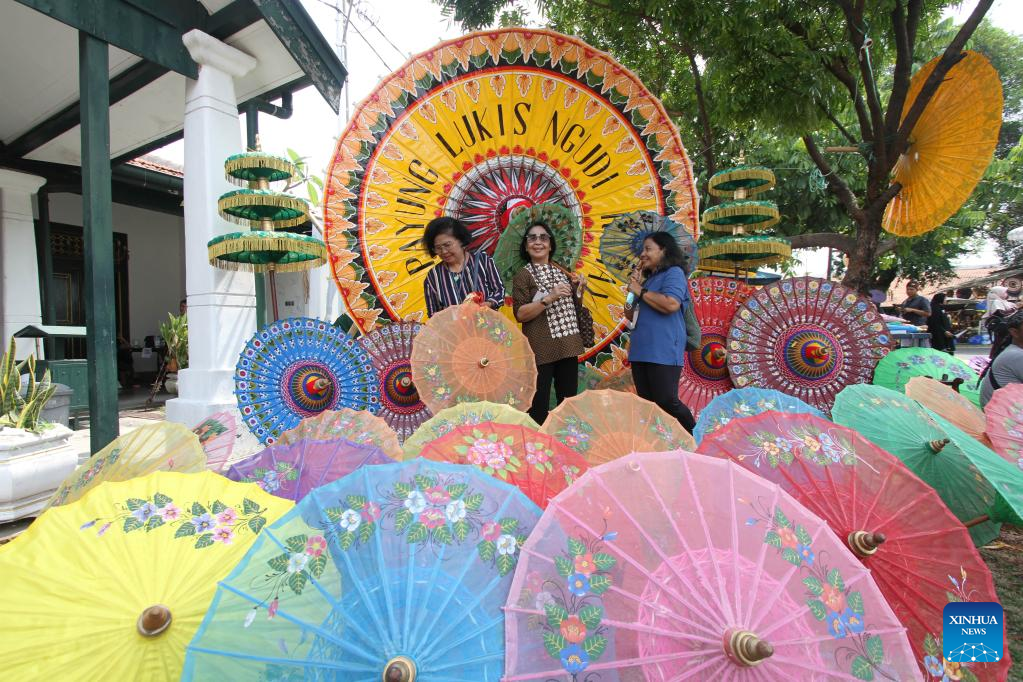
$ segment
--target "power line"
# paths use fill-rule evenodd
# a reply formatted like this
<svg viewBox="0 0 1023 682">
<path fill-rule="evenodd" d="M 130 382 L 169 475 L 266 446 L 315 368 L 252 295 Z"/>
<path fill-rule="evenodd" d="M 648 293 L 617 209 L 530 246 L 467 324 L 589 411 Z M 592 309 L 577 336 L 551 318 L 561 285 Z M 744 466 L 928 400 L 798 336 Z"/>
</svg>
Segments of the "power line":
<svg viewBox="0 0 1023 682">
<path fill-rule="evenodd" d="M 321 4 L 332 9 L 337 13 L 349 20 L 349 25 L 356 33 L 363 40 L 373 53 L 381 62 L 389 72 L 395 71 L 380 54 L 374 46 L 350 19 L 348 15 L 340 7 L 325 0 L 316 0 Z"/>
<path fill-rule="evenodd" d="M 379 27 L 374 20 L 359 7 L 357 7 L 356 12 L 360 17 L 370 23 L 370 24 L 385 40 L 391 47 L 401 55 L 403 59 L 407 58 L 407 53 L 401 50 Z"/>
</svg>

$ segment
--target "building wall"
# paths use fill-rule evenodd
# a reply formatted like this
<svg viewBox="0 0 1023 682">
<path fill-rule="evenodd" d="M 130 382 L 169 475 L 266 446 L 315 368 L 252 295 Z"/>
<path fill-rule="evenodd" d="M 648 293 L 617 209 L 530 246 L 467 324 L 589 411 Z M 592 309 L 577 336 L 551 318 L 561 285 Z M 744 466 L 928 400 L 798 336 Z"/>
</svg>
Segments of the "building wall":
<svg viewBox="0 0 1023 682">
<path fill-rule="evenodd" d="M 183 252 L 184 226 L 183 217 L 113 203 L 113 231 L 127 235 L 129 254 L 129 311 L 132 341 L 142 342 L 145 336 L 159 334 L 159 324 L 166 320 L 168 312 L 178 314 L 180 299 L 185 297 L 184 257 Z M 53 222 L 82 226 L 82 204 L 80 195 L 63 193 L 50 196 L 50 215 Z"/>
</svg>

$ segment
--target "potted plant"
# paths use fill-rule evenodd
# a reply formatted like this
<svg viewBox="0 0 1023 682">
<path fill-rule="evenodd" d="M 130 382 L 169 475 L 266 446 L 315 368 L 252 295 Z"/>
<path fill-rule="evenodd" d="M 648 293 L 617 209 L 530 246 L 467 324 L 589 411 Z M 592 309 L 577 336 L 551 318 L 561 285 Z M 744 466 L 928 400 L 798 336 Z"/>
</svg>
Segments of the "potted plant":
<svg viewBox="0 0 1023 682">
<path fill-rule="evenodd" d="M 169 393 L 177 393 L 177 371 L 188 368 L 188 327 L 186 314 L 176 316 L 168 313 L 168 321 L 160 325 L 160 332 L 166 344 L 168 356 L 167 363 L 167 376 L 164 383 Z"/>
<path fill-rule="evenodd" d="M 0 523 L 36 514 L 65 477 L 71 473 L 77 464 L 77 454 L 69 443 L 71 432 L 66 426 L 48 423 L 39 418 L 43 409 L 56 390 L 50 381 L 49 371 L 45 371 L 40 381 L 35 380 L 36 364 L 34 355 L 20 363 L 15 361 L 15 340 L 11 339 L 9 349 L 0 359 Z M 21 375 L 27 373 L 27 382 L 23 390 Z"/>
</svg>

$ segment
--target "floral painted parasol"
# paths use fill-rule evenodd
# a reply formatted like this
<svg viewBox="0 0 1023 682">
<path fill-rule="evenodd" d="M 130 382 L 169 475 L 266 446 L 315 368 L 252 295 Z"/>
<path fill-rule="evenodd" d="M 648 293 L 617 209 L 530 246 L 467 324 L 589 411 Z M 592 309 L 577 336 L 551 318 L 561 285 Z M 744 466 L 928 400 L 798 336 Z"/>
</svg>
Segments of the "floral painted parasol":
<svg viewBox="0 0 1023 682">
<path fill-rule="evenodd" d="M 616 337 L 624 324 L 614 309 L 622 299 L 620 284 L 600 265 L 598 246 L 604 216 L 648 209 L 667 216 L 697 237 L 699 199 L 692 168 L 676 127 L 662 105 L 633 74 L 607 55 L 576 38 L 542 29 L 511 28 L 475 33 L 442 43 L 410 59 L 359 104 L 337 144 L 325 184 L 325 234 L 332 271 L 350 315 L 364 332 L 382 319 L 422 318 L 426 311 L 422 283 L 433 261 L 418 247 L 427 221 L 440 215 L 463 219 L 472 233 L 472 247 L 492 252 L 512 213 L 518 208 L 548 202 L 570 209 L 582 224 L 582 253 L 575 269 L 588 277 L 593 294 L 603 303 L 591 310 L 598 332 L 593 354 Z"/>
</svg>

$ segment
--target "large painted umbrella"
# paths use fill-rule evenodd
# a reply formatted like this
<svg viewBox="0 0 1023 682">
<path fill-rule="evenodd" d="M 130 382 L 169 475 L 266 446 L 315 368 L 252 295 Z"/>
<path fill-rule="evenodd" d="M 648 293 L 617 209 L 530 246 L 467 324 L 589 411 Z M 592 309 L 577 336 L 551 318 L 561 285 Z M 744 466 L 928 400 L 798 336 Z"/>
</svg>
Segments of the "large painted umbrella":
<svg viewBox="0 0 1023 682">
<path fill-rule="evenodd" d="M 755 289 L 735 279 L 712 277 L 702 277 L 689 280 L 693 310 L 701 328 L 701 348 L 686 352 L 678 389 L 679 397 L 697 417 L 702 410 L 711 400 L 734 387 L 727 367 L 727 334 L 737 309 L 754 293 Z"/>
<path fill-rule="evenodd" d="M 614 277 L 626 285 L 630 276 L 639 263 L 645 239 L 656 232 L 666 232 L 677 242 L 681 250 L 688 257 L 687 271 L 691 271 L 695 268 L 698 258 L 697 242 L 687 230 L 673 221 L 651 211 L 638 211 L 618 217 L 606 224 L 600 239 L 600 248 L 601 260 Z"/>
<path fill-rule="evenodd" d="M 822 279 L 803 277 L 780 281 L 762 288 L 740 308 L 729 331 L 728 352 L 728 367 L 734 383 L 739 388 L 751 387 L 774 388 L 799 398 L 825 412 L 829 411 L 835 396 L 843 387 L 851 384 L 869 382 L 879 359 L 888 353 L 890 341 L 887 329 L 876 308 L 870 301 L 844 286 Z"/>
<path fill-rule="evenodd" d="M 421 399 L 412 378 L 411 363 L 412 344 L 421 327 L 417 322 L 405 321 L 400 323 L 382 325 L 359 338 L 359 343 L 368 355 L 377 373 L 380 405 L 377 414 L 387 422 L 403 442 L 408 437 L 433 414 Z"/>
<path fill-rule="evenodd" d="M 694 437 L 698 443 L 708 435 L 725 426 L 733 420 L 750 417 L 769 411 L 775 411 L 800 414 L 806 413 L 821 417 L 825 416 L 821 411 L 794 397 L 773 389 L 745 388 L 734 389 L 713 399 L 701 413 L 694 429 Z"/>
<path fill-rule="evenodd" d="M 235 375 L 236 393 L 241 414 L 250 430 L 265 444 L 272 444 L 284 432 L 297 426 L 302 419 L 343 407 L 376 411 L 378 407 L 376 372 L 362 348 L 339 328 L 324 321 L 298 317 L 273 322 L 250 339 L 241 353 Z"/>
<path fill-rule="evenodd" d="M 426 224 L 437 215 L 453 216 L 465 222 L 472 233 L 472 247 L 492 252 L 512 213 L 523 206 L 554 202 L 571 210 L 582 224 L 582 252 L 575 269 L 588 277 L 593 294 L 601 303 L 592 308 L 597 335 L 591 356 L 616 337 L 625 324 L 616 311 L 623 296 L 621 286 L 600 263 L 599 244 L 604 222 L 610 217 L 643 209 L 663 214 L 697 237 L 699 200 L 692 168 L 677 129 L 662 105 L 633 74 L 609 56 L 574 37 L 536 28 L 510 28 L 476 33 L 442 43 L 409 59 L 358 105 L 337 144 L 325 184 L 325 235 L 333 274 L 348 312 L 362 331 L 368 331 L 381 319 L 421 318 L 426 314 L 422 283 L 433 261 L 418 247 Z"/>
<path fill-rule="evenodd" d="M 941 652 L 952 649 L 943 645 L 943 608 L 952 601 L 998 601 L 991 575 L 965 529 L 932 488 L 914 475 L 896 458 L 856 432 L 812 415 L 771 412 L 731 422 L 701 442 L 698 452 L 728 459 L 776 484 L 828 524 L 834 533 L 868 569 L 897 617 L 906 626 L 919 668 L 929 679 Z M 961 663 L 961 668 L 971 672 L 977 680 L 1003 680 L 1011 664 L 1007 656 L 999 663 Z M 829 589 L 821 595 L 827 603 L 834 595 Z"/>
<path fill-rule="evenodd" d="M 502 424 L 519 425 L 532 429 L 539 429 L 539 425 L 534 422 L 528 414 L 507 404 L 480 401 L 457 404 L 441 410 L 428 420 L 408 439 L 403 443 L 404 459 L 411 459 L 418 456 L 424 447 L 430 442 L 447 434 L 462 425 L 475 425 L 487 422 L 494 422 Z"/>
<path fill-rule="evenodd" d="M 929 377 L 940 381 L 959 382 L 958 392 L 979 408 L 979 390 L 978 385 L 979 375 L 968 364 L 952 355 L 929 348 L 900 348 L 893 351 L 878 362 L 873 378 L 873 383 L 902 393 L 910 379 L 914 377 Z"/>
<path fill-rule="evenodd" d="M 471 467 L 417 459 L 403 463 L 365 467 L 348 476 L 314 490 L 261 536 L 227 578 L 221 580 L 198 634 L 188 647 L 182 680 L 377 680 L 392 681 L 499 680 L 504 666 L 504 604 L 523 543 L 540 516 L 540 510 L 517 489 Z"/>
<path fill-rule="evenodd" d="M 585 458 L 590 465 L 595 465 L 636 452 L 662 451 L 696 447 L 693 437 L 671 416 L 654 403 L 643 399 L 634 393 L 608 389 L 589 390 L 567 399 L 551 412 L 540 429 L 542 433 L 549 434 Z"/>
<path fill-rule="evenodd" d="M 1009 384 L 994 392 L 985 409 L 987 429 L 995 451 L 1008 461 L 1015 464 L 1023 471 L 1023 384 Z"/>
<path fill-rule="evenodd" d="M 139 478 L 102 484 L 83 498 L 42 514 L 24 533 L 0 549 L 0 601 L 4 605 L 0 623 L 0 658 L 6 680 L 174 680 L 180 675 L 186 647 L 208 609 L 219 580 L 225 579 L 263 529 L 292 507 L 292 502 L 269 495 L 253 485 L 236 483 L 209 471 L 185 474 L 161 471 Z"/>
<path fill-rule="evenodd" d="M 847 387 L 837 398 L 833 415 L 835 422 L 855 429 L 879 446 L 898 457 L 920 478 L 935 489 L 949 508 L 971 531 L 971 535 L 979 547 L 998 536 L 1001 522 L 1023 525 L 1023 472 L 957 428 L 904 395 L 878 386 L 864 384 Z"/>
<path fill-rule="evenodd" d="M 774 484 L 725 460 L 680 451 L 632 454 L 592 469 L 550 504 L 523 548 L 506 606 L 506 681 L 689 680 L 919 680 L 919 672 L 904 631 L 868 571 L 818 517 Z"/>
<path fill-rule="evenodd" d="M 949 421 L 989 448 L 993 446 L 986 433 L 987 427 L 984 413 L 966 396 L 938 380 L 923 376 L 914 376 L 907 381 L 904 387 L 906 395 L 922 404 L 923 406 Z"/>
<path fill-rule="evenodd" d="M 424 402 L 435 412 L 458 403 L 485 400 L 506 403 L 520 409 L 529 406 L 535 393 L 536 379 L 535 357 L 526 338 L 518 327 L 490 308 L 470 301 L 457 306 L 452 306 L 431 317 L 416 337 L 411 356 L 412 376 Z"/>
<path fill-rule="evenodd" d="M 967 51 L 964 58 L 951 68 L 911 131 L 908 149 L 897 160 L 892 179 L 901 185 L 901 190 L 886 207 L 883 225 L 886 230 L 902 237 L 923 234 L 938 227 L 957 211 L 970 196 L 990 163 L 998 140 L 1002 119 L 1003 97 L 999 74 L 986 57 L 977 52 Z M 903 114 L 909 111 L 941 57 L 935 57 L 914 75 L 905 99 Z"/>
</svg>

